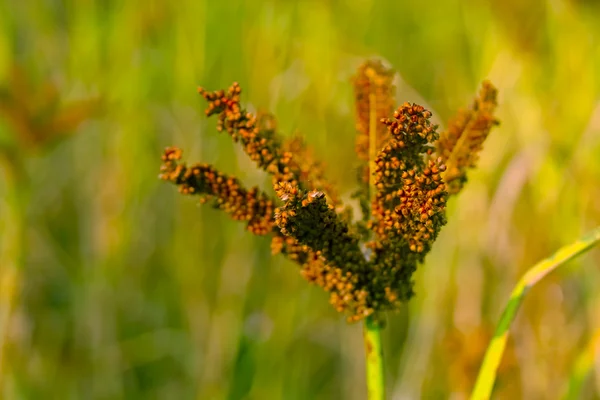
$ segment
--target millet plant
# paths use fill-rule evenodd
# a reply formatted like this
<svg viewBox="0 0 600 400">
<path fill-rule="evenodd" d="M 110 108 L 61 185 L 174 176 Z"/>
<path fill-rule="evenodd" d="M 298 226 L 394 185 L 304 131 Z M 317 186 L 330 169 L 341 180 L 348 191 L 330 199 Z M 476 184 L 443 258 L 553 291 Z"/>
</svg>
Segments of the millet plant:
<svg viewBox="0 0 600 400">
<path fill-rule="evenodd" d="M 275 118 L 268 114 L 253 115 L 240 104 L 241 87 L 235 82 L 229 89 L 212 92 L 199 87 L 198 92 L 208 103 L 206 116 L 217 115 L 217 130 L 226 131 L 254 162 L 271 176 L 277 199 L 255 187 L 248 189 L 235 177 L 224 174 L 208 164 L 201 163 L 188 166 L 181 161 L 182 151 L 175 147 L 167 148 L 162 157 L 161 178 L 177 185 L 181 194 L 198 195 L 201 201 L 226 212 L 235 220 L 244 221 L 249 231 L 257 235 L 270 236 L 273 254 L 280 253 L 299 264 L 301 274 L 306 280 L 322 287 L 329 295 L 330 302 L 337 311 L 346 315 L 349 322 L 364 321 L 364 334 L 367 359 L 367 383 L 370 399 L 383 398 L 384 385 L 380 333 L 383 312 L 397 309 L 414 295 L 412 277 L 418 265 L 423 263 L 446 219 L 446 204 L 450 196 L 457 194 L 466 182 L 467 169 L 475 166 L 482 146 L 492 127 L 498 123 L 494 116 L 497 92 L 492 83 L 484 82 L 471 108 L 462 110 L 449 123 L 446 131 L 439 133 L 438 126 L 431 122 L 432 113 L 420 105 L 407 103 L 395 108 L 393 72 L 378 61 L 368 61 L 359 68 L 354 80 L 357 137 L 356 150 L 358 158 L 357 189 L 353 195 L 359 202 L 362 216 L 354 220 L 352 208 L 342 205 L 331 185 L 324 179 L 322 165 L 311 158 L 304 142 L 298 136 L 285 140 L 276 131 Z"/>
<path fill-rule="evenodd" d="M 322 164 L 314 160 L 301 137 L 282 138 L 277 132 L 275 118 L 268 114 L 253 115 L 240 105 L 240 86 L 236 82 L 226 91 L 210 92 L 200 87 L 199 93 L 208 103 L 206 116 L 217 115 L 217 130 L 228 132 L 257 166 L 271 175 L 276 198 L 256 187 L 248 189 L 235 177 L 222 173 L 209 164 L 187 165 L 181 161 L 182 151 L 175 147 L 167 148 L 162 157 L 161 178 L 177 185 L 181 194 L 198 195 L 202 203 L 210 203 L 236 220 L 245 221 L 248 230 L 256 235 L 270 236 L 273 254 L 282 254 L 298 264 L 302 277 L 328 291 L 330 302 L 337 311 L 346 315 L 348 322 L 364 321 L 368 398 L 384 399 L 384 376 L 380 335 L 384 311 L 397 310 L 413 296 L 413 273 L 425 259 L 446 220 L 446 204 L 450 197 L 459 193 L 467 180 L 467 170 L 476 166 L 478 155 L 492 127 L 499 123 L 493 115 L 497 105 L 497 90 L 486 80 L 471 107 L 460 111 L 448 122 L 446 131 L 438 134 L 438 126 L 431 122 L 432 113 L 420 105 L 407 103 L 395 108 L 393 72 L 378 61 L 368 61 L 359 68 L 354 80 L 356 123 L 357 187 L 352 196 L 360 205 L 360 217 L 354 218 L 352 208 L 342 204 L 334 188 L 324 179 Z M 600 227 L 533 266 L 518 282 L 507 303 L 485 355 L 472 395 L 472 399 L 489 399 L 492 392 L 498 367 L 506 345 L 509 328 L 527 291 L 550 272 L 600 242 Z M 578 370 L 569 382 L 569 393 L 577 393 L 589 368 Z"/>
</svg>

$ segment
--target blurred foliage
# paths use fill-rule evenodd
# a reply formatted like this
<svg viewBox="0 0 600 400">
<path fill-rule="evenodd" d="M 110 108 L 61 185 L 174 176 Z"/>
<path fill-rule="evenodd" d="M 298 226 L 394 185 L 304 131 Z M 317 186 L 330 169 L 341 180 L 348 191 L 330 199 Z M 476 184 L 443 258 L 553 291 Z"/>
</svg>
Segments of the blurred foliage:
<svg viewBox="0 0 600 400">
<path fill-rule="evenodd" d="M 328 164 L 327 172 L 347 200 L 355 178 L 355 138 L 351 76 L 364 59 L 379 56 L 397 71 L 398 102 L 415 101 L 433 110 L 435 120 L 441 123 L 468 102 L 482 80 L 488 78 L 499 88 L 498 117 L 503 124 L 491 134 L 465 190 L 450 202 L 448 221 L 426 263 L 416 274 L 416 296 L 407 308 L 390 316 L 383 336 L 390 398 L 464 398 L 471 388 L 487 339 L 515 282 L 528 266 L 600 223 L 600 7 L 594 1 L 566 0 L 410 2 L 376 2 L 372 0 L 215 2 L 211 1 L 0 1 L 0 87 L 15 87 L 15 65 L 33 89 L 12 97 L 2 96 L 3 106 L 61 110 L 90 99 L 101 99 L 102 106 L 80 124 L 68 124 L 74 135 L 36 152 L 25 152 L 22 134 L 4 114 L 0 118 L 0 142 L 21 143 L 6 154 L 23 159 L 23 176 L 28 177 L 26 196 L 15 197 L 9 169 L 3 164 L 0 185 L 0 274 L 19 264 L 19 293 L 9 325 L 1 327 L 8 340 L 1 387 L 4 398 L 361 399 L 365 392 L 361 326 L 349 325 L 325 303 L 323 291 L 305 284 L 295 266 L 281 257 L 271 258 L 268 241 L 247 235 L 243 228 L 215 210 L 201 208 L 157 179 L 160 154 L 167 144 L 185 148 L 190 159 L 203 160 L 240 177 L 248 186 L 267 182 L 246 157 L 204 119 L 196 85 L 218 89 L 237 79 L 245 90 L 241 101 L 253 110 L 264 109 L 276 115 L 281 132 L 302 134 Z M 596 249 L 539 284 L 526 300 L 516 320 L 495 393 L 500 398 L 554 398 L 562 392 L 580 356 L 600 326 L 600 253 Z M 599 367 L 579 388 L 581 398 L 600 398 Z M 15 221 L 24 229 L 18 252 L 13 252 Z M 44 97 L 43 85 L 54 88 L 56 95 Z"/>
</svg>

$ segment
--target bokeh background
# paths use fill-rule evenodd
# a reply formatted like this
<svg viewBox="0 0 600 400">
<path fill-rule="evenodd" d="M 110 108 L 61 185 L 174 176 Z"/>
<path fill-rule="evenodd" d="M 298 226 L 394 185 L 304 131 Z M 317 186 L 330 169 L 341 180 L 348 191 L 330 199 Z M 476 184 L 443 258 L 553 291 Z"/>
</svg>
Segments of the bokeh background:
<svg viewBox="0 0 600 400">
<path fill-rule="evenodd" d="M 397 71 L 398 102 L 415 101 L 430 107 L 441 126 L 458 108 L 470 105 L 481 81 L 488 78 L 499 88 L 499 127 L 493 130 L 467 187 L 449 206 L 449 221 L 416 278 L 416 297 L 399 313 L 389 315 L 384 335 L 388 393 L 394 399 L 466 398 L 495 324 L 514 284 L 529 266 L 600 223 L 600 6 L 593 0 L 393 1 L 356 0 L 250 1 L 0 1 L 0 145 L 2 152 L 0 188 L 0 319 L 1 366 L 0 397 L 14 399 L 365 399 L 364 354 L 360 324 L 350 325 L 328 305 L 326 293 L 302 280 L 295 265 L 281 257 L 270 257 L 269 240 L 252 236 L 221 212 L 197 205 L 197 199 L 178 195 L 174 187 L 157 180 L 161 151 L 168 145 L 180 146 L 189 161 L 206 161 L 252 185 L 269 186 L 270 178 L 256 171 L 242 152 L 203 115 L 204 103 L 195 91 L 198 84 L 214 91 L 238 80 L 243 88 L 242 100 L 250 109 L 274 112 L 282 135 L 301 133 L 327 165 L 327 175 L 347 197 L 355 185 L 354 122 L 351 78 L 361 61 L 378 57 Z M 554 399 L 567 394 L 570 380 L 581 383 L 580 398 L 600 398 L 600 362 L 592 357 L 600 332 L 600 251 L 594 250 L 550 276 L 530 292 L 515 324 L 495 392 L 498 398 Z"/>
</svg>

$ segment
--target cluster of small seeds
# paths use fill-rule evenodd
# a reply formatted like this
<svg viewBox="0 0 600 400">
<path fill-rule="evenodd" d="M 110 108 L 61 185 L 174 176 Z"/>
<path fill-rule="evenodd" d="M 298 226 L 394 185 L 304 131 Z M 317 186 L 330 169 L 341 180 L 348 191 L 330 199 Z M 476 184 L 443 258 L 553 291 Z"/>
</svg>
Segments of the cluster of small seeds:
<svg viewBox="0 0 600 400">
<path fill-rule="evenodd" d="M 437 140 L 436 126 L 429 121 L 431 113 L 418 105 L 405 103 L 396 110 L 392 118 L 381 120 L 382 124 L 387 126 L 391 138 L 378 154 L 375 160 L 374 181 L 376 192 L 372 205 L 371 219 L 369 226 L 375 234 L 375 241 L 370 242 L 369 247 L 375 252 L 372 261 L 378 268 L 377 273 L 385 294 L 384 299 L 392 306 L 399 301 L 405 301 L 412 296 L 412 274 L 416 269 L 417 263 L 422 262 L 441 228 L 445 223 L 445 208 L 446 196 L 445 187 L 440 174 L 445 168 L 440 159 L 433 159 L 431 142 Z"/>
<path fill-rule="evenodd" d="M 256 235 L 266 235 L 273 230 L 274 201 L 255 187 L 248 190 L 243 187 L 237 178 L 223 174 L 208 164 L 198 164 L 188 167 L 183 163 L 179 163 L 182 153 L 179 148 L 167 148 L 162 156 L 163 164 L 161 168 L 161 178 L 172 182 L 179 186 L 180 194 L 196 194 L 202 196 L 200 202 L 205 203 L 212 200 L 214 206 L 226 212 L 235 220 L 248 221 L 247 229 Z"/>
<path fill-rule="evenodd" d="M 431 143 L 435 142 L 439 136 L 436 130 L 438 127 L 430 122 L 432 114 L 422 106 L 416 104 L 404 103 L 394 113 L 392 118 L 386 118 L 381 121 L 386 126 L 393 139 L 389 143 L 389 151 L 384 150 L 379 153 L 375 162 L 379 165 L 382 160 L 395 157 L 402 161 L 409 169 L 415 167 L 422 168 L 424 161 L 423 154 L 429 152 L 432 148 Z M 374 172 L 378 174 L 379 170 Z"/>
<path fill-rule="evenodd" d="M 373 118 L 376 123 L 375 130 L 377 136 L 376 147 L 380 149 L 387 140 L 389 136 L 385 126 L 378 123 L 381 119 L 386 118 L 393 113 L 395 105 L 395 86 L 393 85 L 394 71 L 385 67 L 382 62 L 378 61 L 369 61 L 360 66 L 353 80 L 354 86 L 356 117 L 356 129 L 358 133 L 356 140 L 356 152 L 359 159 L 363 161 L 369 161 L 369 153 L 371 121 Z M 366 178 L 366 183 L 368 183 L 368 174 Z"/>
<path fill-rule="evenodd" d="M 321 251 L 326 259 L 331 263 L 341 267 L 346 271 L 361 269 L 365 264 L 365 259 L 359 247 L 359 240 L 351 234 L 347 225 L 342 222 L 332 205 L 327 204 L 324 194 L 318 191 L 304 191 L 288 183 L 282 183 L 275 186 L 276 193 L 284 204 L 275 211 L 275 222 L 284 235 L 292 236 L 297 239 L 299 243 L 307 245 L 314 251 Z"/>
<path fill-rule="evenodd" d="M 467 179 L 467 169 L 475 167 L 484 143 L 492 127 L 499 123 L 493 114 L 497 105 L 497 90 L 489 81 L 485 81 L 482 85 L 479 95 L 471 109 L 461 111 L 450 122 L 447 129 L 440 137 L 436 144 L 436 152 L 442 159 L 447 167 L 444 178 L 450 194 L 456 194 L 461 190 Z"/>
<path fill-rule="evenodd" d="M 358 276 L 348 271 L 344 272 L 340 267 L 331 266 L 323 256 L 321 251 L 313 252 L 308 246 L 299 244 L 293 237 L 275 235 L 272 241 L 273 254 L 281 253 L 301 264 L 300 275 L 310 283 L 318 285 L 330 294 L 330 302 L 336 311 L 347 314 L 350 322 L 357 321 L 375 311 L 367 305 L 368 293 L 364 288 L 359 290 L 359 281 Z"/>
<path fill-rule="evenodd" d="M 335 206 L 341 205 L 341 201 L 334 186 L 324 178 L 324 166 L 322 162 L 315 160 L 311 151 L 304 140 L 301 136 L 296 135 L 283 142 L 283 148 L 285 152 L 294 155 L 290 161 L 290 166 L 294 171 L 298 171 L 299 175 L 299 181 L 303 183 L 307 190 L 316 190 L 321 191 L 327 195 L 329 201 Z"/>
<path fill-rule="evenodd" d="M 198 91 L 208 102 L 208 106 L 205 112 L 207 116 L 218 114 L 218 122 L 217 129 L 221 131 L 225 130 L 232 136 L 233 140 L 241 143 L 245 152 L 259 167 L 273 176 L 273 183 L 282 182 L 289 182 L 295 185 L 299 184 L 300 171 L 290 166 L 292 159 L 292 153 L 283 151 L 281 143 L 277 140 L 266 120 L 259 123 L 257 117 L 241 108 L 240 103 L 241 88 L 236 81 L 226 92 L 222 90 L 211 92 L 199 87 Z M 264 129 L 262 133 L 260 127 Z"/>
<path fill-rule="evenodd" d="M 408 244 L 410 251 L 418 253 L 425 253 L 429 250 L 441 227 L 446 222 L 444 217 L 446 200 L 445 186 L 439 173 L 445 168 L 440 163 L 440 158 L 436 160 L 429 160 L 428 165 L 422 172 L 415 168 L 402 172 L 402 187 L 396 191 L 385 195 L 398 201 L 393 209 L 381 207 L 381 203 L 377 204 L 376 214 L 379 224 L 373 227 L 379 238 L 389 238 L 400 237 Z"/>
<path fill-rule="evenodd" d="M 430 123 L 431 113 L 421 106 L 405 103 L 394 114 L 394 119 L 385 119 L 381 122 L 388 127 L 392 138 L 379 153 L 375 161 L 376 166 L 374 183 L 377 191 L 372 207 L 373 228 L 380 239 L 398 236 L 403 237 L 412 252 L 422 253 L 429 248 L 428 243 L 434 240 L 445 220 L 441 218 L 444 214 L 446 196 L 444 183 L 440 175 L 445 169 L 441 158 L 431 159 L 431 142 L 438 138 L 435 125 Z"/>
<path fill-rule="evenodd" d="M 369 298 L 369 280 L 368 266 L 359 246 L 358 238 L 350 233 L 348 227 L 326 201 L 323 193 L 316 191 L 304 191 L 288 183 L 282 183 L 275 186 L 277 195 L 285 203 L 275 212 L 275 221 L 282 234 L 295 238 L 299 243 L 310 248 L 318 259 L 323 259 L 322 263 L 315 262 L 306 264 L 302 271 L 304 278 L 321 286 L 330 293 L 330 301 L 338 311 L 350 311 L 350 320 L 359 319 L 373 312 L 372 303 Z"/>
<path fill-rule="evenodd" d="M 359 223 L 362 228 L 370 216 L 370 179 L 372 172 L 371 141 L 371 133 L 375 134 L 375 149 L 380 149 L 389 140 L 389 133 L 385 126 L 378 122 L 391 115 L 395 106 L 395 86 L 393 85 L 394 71 L 385 67 L 380 60 L 369 60 L 360 66 L 353 79 L 356 123 L 357 132 L 355 150 L 360 161 L 356 170 L 358 186 L 352 194 L 352 198 L 358 199 L 362 214 L 362 219 Z M 368 229 L 361 229 L 364 240 L 368 240 L 370 235 Z"/>
</svg>

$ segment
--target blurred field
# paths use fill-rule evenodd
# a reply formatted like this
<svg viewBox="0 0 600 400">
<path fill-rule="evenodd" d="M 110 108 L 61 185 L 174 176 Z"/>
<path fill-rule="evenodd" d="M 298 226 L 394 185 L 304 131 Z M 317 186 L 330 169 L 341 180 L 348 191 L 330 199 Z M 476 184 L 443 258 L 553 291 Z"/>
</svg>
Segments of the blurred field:
<svg viewBox="0 0 600 400">
<path fill-rule="evenodd" d="M 328 175 L 347 197 L 354 185 L 354 123 L 351 78 L 359 63 L 370 57 L 382 58 L 398 71 L 398 102 L 415 101 L 430 107 L 441 125 L 460 107 L 469 105 L 481 81 L 488 78 L 499 88 L 499 128 L 493 130 L 477 168 L 462 194 L 450 202 L 449 220 L 426 263 L 415 275 L 417 296 L 402 312 L 389 316 L 383 339 L 390 399 L 463 399 L 469 392 L 491 332 L 514 283 L 529 266 L 600 223 L 600 6 L 593 0 L 450 1 L 432 3 L 361 0 L 335 1 L 22 1 L 0 0 L 0 87 L 14 87 L 16 68 L 30 85 L 28 90 L 14 89 L 26 105 L 45 104 L 44 87 L 54 85 L 58 94 L 57 109 L 84 98 L 98 100 L 72 135 L 35 146 L 23 139 L 23 132 L 0 114 L 0 146 L 5 150 L 0 181 L 0 333 L 6 338 L 0 383 L 0 396 L 9 399 L 363 399 L 365 392 L 361 325 L 349 325 L 327 303 L 327 297 L 319 288 L 307 285 L 290 261 L 270 255 L 269 240 L 253 237 L 222 213 L 202 206 L 157 179 L 161 150 L 170 144 L 184 148 L 186 159 L 213 163 L 225 172 L 237 174 L 246 184 L 267 187 L 270 179 L 256 171 L 242 152 L 203 115 L 204 104 L 195 91 L 199 84 L 213 91 L 240 81 L 244 104 L 273 112 L 284 135 L 301 132 L 319 156 L 326 158 Z M 495 392 L 497 398 L 560 399 L 581 353 L 600 330 L 600 251 L 594 250 L 542 282 L 528 296 L 516 322 Z M 600 361 L 584 382 L 581 398 L 600 399 Z M 42 121 L 48 109 L 35 115 Z"/>
</svg>

